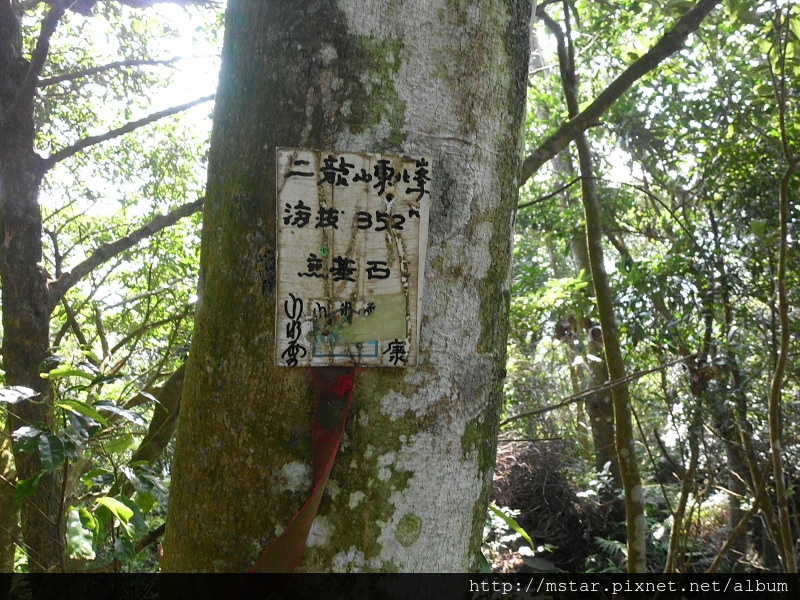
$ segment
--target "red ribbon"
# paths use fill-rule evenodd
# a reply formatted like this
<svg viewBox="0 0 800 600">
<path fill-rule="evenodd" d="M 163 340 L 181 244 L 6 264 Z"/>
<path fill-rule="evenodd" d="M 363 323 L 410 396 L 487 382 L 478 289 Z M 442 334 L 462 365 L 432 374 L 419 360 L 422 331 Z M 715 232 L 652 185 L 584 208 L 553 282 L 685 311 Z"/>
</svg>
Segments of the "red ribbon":
<svg viewBox="0 0 800 600">
<path fill-rule="evenodd" d="M 290 573 L 294 571 L 302 558 L 309 532 L 323 496 L 328 478 L 343 435 L 346 418 L 351 406 L 356 368 L 352 367 L 311 367 L 311 374 L 314 397 L 314 411 L 312 429 L 312 486 L 311 497 L 289 523 L 279 537 L 275 539 L 249 571 L 251 573 Z"/>
</svg>

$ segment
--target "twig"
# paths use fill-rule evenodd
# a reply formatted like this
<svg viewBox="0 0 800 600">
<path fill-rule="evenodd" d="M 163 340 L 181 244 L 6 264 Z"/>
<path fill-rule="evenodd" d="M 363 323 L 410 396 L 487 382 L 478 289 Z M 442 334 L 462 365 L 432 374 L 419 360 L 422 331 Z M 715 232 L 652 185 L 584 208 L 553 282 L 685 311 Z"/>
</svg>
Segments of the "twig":
<svg viewBox="0 0 800 600">
<path fill-rule="evenodd" d="M 162 65 L 166 66 L 184 59 L 183 57 L 173 57 L 175 58 L 161 60 L 151 59 L 136 59 L 112 62 L 105 65 L 90 67 L 45 78 L 40 79 L 37 85 L 41 88 L 57 84 L 65 81 L 69 81 L 101 73 L 112 70 L 138 66 L 158 66 Z"/>
<path fill-rule="evenodd" d="M 43 160 L 41 168 L 44 173 L 59 162 L 76 154 L 91 146 L 116 138 L 161 119 L 184 111 L 199 104 L 213 100 L 215 96 L 210 95 L 151 114 L 139 120 L 130 122 L 120 127 L 99 135 L 86 137 L 73 144 L 58 151 Z"/>
<path fill-rule="evenodd" d="M 168 281 L 166 285 L 154 290 L 151 290 L 137 294 L 132 296 L 126 297 L 119 301 L 112 304 L 106 304 L 104 308 L 110 309 L 130 304 L 149 297 L 155 296 L 167 291 L 174 289 L 175 284 L 180 280 L 177 278 L 173 278 Z"/>
<path fill-rule="evenodd" d="M 501 427 L 516 420 L 552 411 L 598 393 L 610 390 L 618 386 L 640 378 L 646 375 L 663 370 L 670 367 L 685 361 L 685 357 L 681 357 L 670 362 L 651 369 L 637 372 L 619 380 L 611 382 L 606 382 L 600 385 L 589 388 L 579 393 L 568 396 L 559 402 L 555 404 L 510 416 L 500 422 Z"/>
<path fill-rule="evenodd" d="M 540 203 L 550 199 L 560 194 L 575 184 L 581 181 L 582 177 L 579 176 L 572 179 L 572 180 L 553 191 L 543 196 L 541 196 L 533 200 L 517 206 L 517 210 L 523 209 Z"/>
<path fill-rule="evenodd" d="M 174 224 L 181 219 L 197 212 L 202 208 L 205 198 L 180 206 L 167 214 L 158 216 L 148 223 L 124 237 L 109 243 L 99 246 L 88 258 L 77 265 L 70 272 L 66 272 L 56 280 L 49 284 L 49 298 L 50 306 L 54 306 L 71 287 L 92 271 L 135 245 L 140 241 Z"/>
<path fill-rule="evenodd" d="M 579 135 L 598 122 L 601 116 L 640 79 L 653 70 L 668 57 L 681 49 L 688 36 L 697 29 L 705 17 L 719 4 L 720 0 L 699 0 L 696 5 L 684 14 L 670 30 L 646 53 L 634 62 L 624 71 L 586 108 L 576 116 L 560 126 L 556 131 L 545 139 L 523 162 L 520 184 L 521 186 L 544 164 L 563 150 Z"/>
</svg>

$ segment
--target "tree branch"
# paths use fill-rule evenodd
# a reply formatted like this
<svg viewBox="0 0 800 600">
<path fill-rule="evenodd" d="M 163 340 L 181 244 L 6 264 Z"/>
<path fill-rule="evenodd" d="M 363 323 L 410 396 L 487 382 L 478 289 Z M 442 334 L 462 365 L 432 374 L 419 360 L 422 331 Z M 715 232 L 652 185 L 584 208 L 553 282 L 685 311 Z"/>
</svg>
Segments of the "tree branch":
<svg viewBox="0 0 800 600">
<path fill-rule="evenodd" d="M 719 4 L 720 0 L 699 0 L 696 4 L 646 53 L 634 62 L 622 73 L 586 108 L 576 116 L 560 126 L 556 131 L 545 139 L 523 162 L 520 184 L 522 185 L 548 161 L 561 152 L 579 135 L 597 122 L 619 98 L 623 96 L 634 83 L 653 70 L 668 57 L 681 49 L 688 36 L 697 29 L 706 16 Z"/>
<path fill-rule="evenodd" d="M 177 57 L 170 59 L 159 60 L 151 59 L 136 59 L 112 62 L 105 65 L 91 67 L 50 77 L 40 79 L 37 84 L 39 88 L 53 85 L 61 82 L 74 80 L 79 78 L 86 77 L 108 71 L 127 67 L 165 65 L 168 65 L 185 59 L 181 57 Z"/>
<path fill-rule="evenodd" d="M 54 4 L 42 21 L 40 32 L 28 69 L 7 114 L 7 120 L 17 117 L 21 111 L 28 112 L 32 110 L 33 102 L 38 79 L 44 66 L 50 47 L 50 41 L 60 21 L 67 9 L 71 7 L 75 0 L 63 0 Z"/>
<path fill-rule="evenodd" d="M 59 301 L 70 288 L 93 270 L 132 247 L 142 240 L 174 224 L 181 219 L 197 212 L 202 208 L 205 198 L 202 198 L 194 202 L 183 205 L 165 215 L 159 215 L 150 222 L 122 238 L 100 246 L 85 260 L 80 263 L 74 268 L 49 284 L 49 303 L 52 308 Z"/>
<path fill-rule="evenodd" d="M 660 371 L 675 365 L 686 361 L 686 357 L 682 357 L 665 364 L 629 375 L 621 379 L 588 388 L 576 394 L 571 395 L 564 398 L 558 403 L 510 416 L 500 421 L 499 425 L 501 427 L 516 420 L 534 416 L 555 410 L 584 399 L 600 392 L 604 392 L 638 379 L 649 374 Z"/>
<path fill-rule="evenodd" d="M 130 342 L 139 338 L 145 333 L 150 330 L 161 326 L 167 324 L 185 319 L 187 316 L 187 311 L 183 310 L 179 314 L 170 316 L 153 322 L 147 322 L 132 332 L 128 334 L 110 349 L 109 356 L 114 354 L 126 346 Z"/>
<path fill-rule="evenodd" d="M 157 3 L 169 2 L 183 6 L 192 5 L 203 7 L 216 7 L 220 4 L 215 0 L 116 0 L 121 4 L 129 6 L 133 8 L 148 8 Z M 73 0 L 71 10 L 85 16 L 92 16 L 94 7 L 100 0 Z M 48 4 L 52 4 L 58 0 L 43 0 Z M 38 4 L 34 0 L 33 5 Z"/>
<path fill-rule="evenodd" d="M 148 464 L 152 464 L 162 456 L 174 434 L 180 409 L 185 376 L 185 362 L 168 378 L 157 394 L 158 403 L 153 406 L 153 416 L 146 435 L 129 460 L 129 464 L 139 461 L 147 461 Z"/>
<path fill-rule="evenodd" d="M 555 190 L 543 196 L 539 197 L 534 200 L 518 205 L 516 210 L 520 210 L 532 206 L 550 199 L 559 195 L 575 184 L 581 181 L 581 177 L 579 175 Z"/>
<path fill-rule="evenodd" d="M 130 122 L 118 128 L 99 135 L 86 137 L 71 145 L 56 152 L 42 161 L 42 171 L 45 172 L 61 161 L 78 153 L 89 147 L 118 137 L 161 119 L 178 113 L 197 105 L 214 99 L 215 95 L 210 95 L 176 106 L 154 113 L 136 121 Z"/>
<path fill-rule="evenodd" d="M 161 294 L 166 291 L 173 289 L 175 284 L 181 279 L 177 278 L 172 278 L 165 283 L 167 284 L 155 290 L 150 290 L 124 298 L 117 302 L 105 305 L 105 309 L 110 309 L 136 302 L 143 299 Z"/>
</svg>

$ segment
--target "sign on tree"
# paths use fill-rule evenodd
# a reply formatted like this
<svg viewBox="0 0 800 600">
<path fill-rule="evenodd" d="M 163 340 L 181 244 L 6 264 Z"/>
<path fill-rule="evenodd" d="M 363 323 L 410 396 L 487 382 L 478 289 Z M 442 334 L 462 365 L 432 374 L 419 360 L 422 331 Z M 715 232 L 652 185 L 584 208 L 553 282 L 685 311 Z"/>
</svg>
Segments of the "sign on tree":
<svg viewBox="0 0 800 600">
<path fill-rule="evenodd" d="M 402 367 L 416 364 L 420 298 L 428 224 L 432 171 L 431 158 L 283 148 L 277 150 L 277 281 L 276 356 L 279 366 L 371 366 Z"/>
</svg>

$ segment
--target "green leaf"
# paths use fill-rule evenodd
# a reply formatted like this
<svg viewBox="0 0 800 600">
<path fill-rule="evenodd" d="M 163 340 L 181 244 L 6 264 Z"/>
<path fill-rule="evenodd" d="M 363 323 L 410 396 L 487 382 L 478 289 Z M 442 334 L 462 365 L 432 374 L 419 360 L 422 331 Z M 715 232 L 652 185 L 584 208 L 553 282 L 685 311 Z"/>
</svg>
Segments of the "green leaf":
<svg viewBox="0 0 800 600">
<path fill-rule="evenodd" d="M 102 359 L 89 347 L 82 347 L 81 352 L 83 355 L 97 363 L 101 363 Z"/>
<path fill-rule="evenodd" d="M 150 400 L 160 405 L 162 404 L 161 401 L 152 394 L 143 390 L 140 390 L 137 394 Z"/>
<path fill-rule="evenodd" d="M 105 496 L 96 499 L 96 503 L 107 508 L 112 514 L 118 518 L 122 522 L 127 524 L 134 515 L 134 511 L 125 504 L 116 498 Z"/>
<path fill-rule="evenodd" d="M 46 432 L 39 437 L 38 447 L 43 468 L 46 472 L 51 472 L 62 466 L 64 462 L 64 456 L 65 452 L 64 443 L 59 437 L 52 433 Z"/>
<path fill-rule="evenodd" d="M 114 526 L 114 515 L 108 507 L 102 504 L 100 504 L 94 512 L 98 526 L 97 534 L 99 539 L 102 539 L 106 534 L 108 532 L 112 530 Z"/>
<path fill-rule="evenodd" d="M 83 527 L 91 531 L 96 534 L 101 530 L 101 526 L 98 520 L 88 509 L 84 507 L 80 507 L 78 510 L 81 523 Z"/>
<path fill-rule="evenodd" d="M 106 442 L 104 445 L 105 450 L 110 453 L 119 453 L 124 451 L 133 445 L 134 439 L 130 433 L 125 433 Z"/>
<path fill-rule="evenodd" d="M 113 556 L 123 562 L 130 562 L 135 556 L 135 548 L 132 539 L 127 536 L 120 536 L 116 538 Z"/>
<path fill-rule="evenodd" d="M 484 552 L 478 552 L 478 573 L 491 573 L 493 572 L 490 564 L 483 553 Z"/>
<path fill-rule="evenodd" d="M 664 6 L 664 13 L 673 16 L 683 16 L 695 4 L 690 0 L 671 0 Z"/>
<path fill-rule="evenodd" d="M 34 492 L 37 488 L 40 480 L 44 474 L 43 472 L 27 479 L 18 481 L 15 488 L 14 497 L 15 501 L 19 504 L 26 497 Z"/>
<path fill-rule="evenodd" d="M 106 411 L 119 416 L 135 424 L 142 425 L 146 425 L 147 421 L 139 414 L 133 411 L 125 409 L 113 403 L 104 401 L 95 403 L 94 407 L 98 410 Z"/>
<path fill-rule="evenodd" d="M 119 502 L 125 506 L 130 510 L 131 515 L 126 524 L 126 530 L 133 539 L 138 539 L 146 535 L 149 531 L 142 512 L 139 506 L 131 499 L 121 495 L 114 498 Z"/>
<path fill-rule="evenodd" d="M 168 506 L 169 494 L 167 487 L 162 478 L 152 473 L 143 471 L 139 474 L 139 478 L 145 480 L 151 484 L 152 486 L 148 493 L 153 495 L 155 499 L 165 510 Z"/>
<path fill-rule="evenodd" d="M 765 219 L 752 219 L 750 223 L 751 231 L 755 236 L 761 240 L 765 239 L 766 235 L 766 226 L 767 224 Z"/>
<path fill-rule="evenodd" d="M 732 22 L 739 21 L 752 24 L 760 22 L 755 11 L 757 3 L 751 2 L 751 0 L 726 0 L 725 7 Z"/>
<path fill-rule="evenodd" d="M 489 510 L 504 521 L 510 528 L 520 534 L 533 549 L 534 545 L 533 541 L 528 534 L 517 522 L 517 521 L 505 513 L 499 508 L 493 504 L 489 504 Z"/>
<path fill-rule="evenodd" d="M 143 513 L 150 513 L 153 509 L 156 503 L 155 497 L 150 491 L 142 493 L 140 492 L 136 494 L 135 501 L 137 505 Z"/>
<path fill-rule="evenodd" d="M 133 468 L 126 466 L 124 466 L 119 469 L 131 483 L 136 492 L 143 493 L 149 492 L 153 486 L 152 482 L 145 478 L 140 477 L 138 473 Z"/>
<path fill-rule="evenodd" d="M 80 513 L 78 509 L 72 508 L 68 514 L 66 522 L 66 536 L 68 557 L 73 558 L 94 559 L 96 555 L 93 544 L 94 540 L 94 536 L 93 531 L 85 527 Z"/>
<path fill-rule="evenodd" d="M 79 447 L 83 447 L 88 440 L 92 437 L 93 433 L 101 429 L 101 425 L 92 419 L 72 411 L 67 411 L 68 423 L 62 430 L 60 434 L 62 438 Z"/>
<path fill-rule="evenodd" d="M 774 87 L 770 84 L 758 84 L 754 90 L 759 97 L 764 98 L 772 98 L 774 95 Z"/>
<path fill-rule="evenodd" d="M 12 434 L 13 441 L 18 451 L 31 453 L 36 451 L 38 448 L 38 438 L 42 435 L 43 431 L 36 427 L 28 426 L 24 426 L 15 430 Z"/>
<path fill-rule="evenodd" d="M 108 427 L 108 421 L 96 410 L 91 406 L 83 402 L 72 400 L 62 400 L 55 405 L 69 411 L 81 414 L 96 421 L 105 427 Z"/>
<path fill-rule="evenodd" d="M 46 373 L 41 373 L 40 376 L 45 379 L 56 380 L 68 377 L 81 377 L 89 380 L 93 380 L 97 376 L 93 373 L 76 368 L 71 365 L 61 365 Z"/>
<path fill-rule="evenodd" d="M 0 388 L 0 402 L 11 404 L 15 404 L 35 397 L 40 395 L 39 393 L 34 391 L 33 389 L 21 386 L 12 386 L 10 387 Z"/>
<path fill-rule="evenodd" d="M 95 468 L 84 474 L 81 480 L 86 487 L 90 488 L 95 485 L 102 485 L 112 483 L 114 479 L 113 472 L 107 469 L 101 468 Z"/>
<path fill-rule="evenodd" d="M 109 383 L 118 380 L 122 377 L 118 375 L 98 375 L 93 379 L 91 383 L 92 385 Z"/>
</svg>

